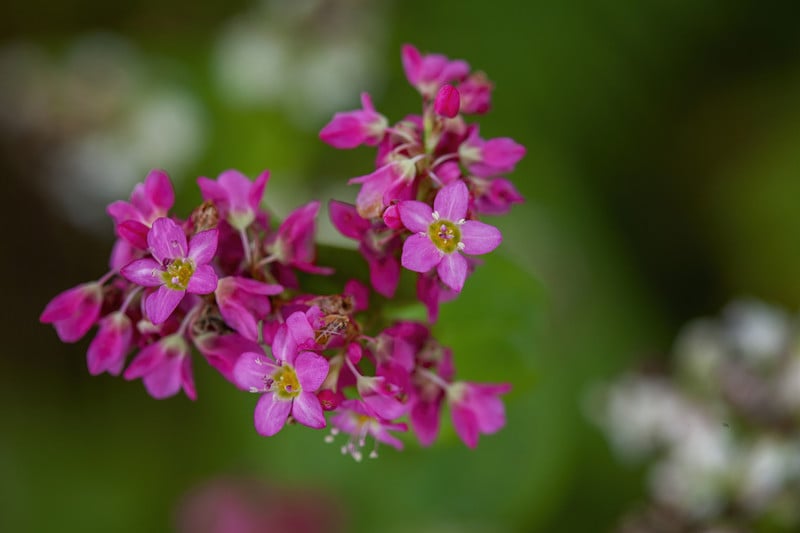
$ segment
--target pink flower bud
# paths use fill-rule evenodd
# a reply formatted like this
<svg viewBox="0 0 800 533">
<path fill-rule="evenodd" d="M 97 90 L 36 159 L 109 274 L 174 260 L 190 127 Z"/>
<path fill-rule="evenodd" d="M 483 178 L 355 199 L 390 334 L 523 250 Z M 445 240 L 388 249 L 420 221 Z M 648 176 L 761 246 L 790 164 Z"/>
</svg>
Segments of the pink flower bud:
<svg viewBox="0 0 800 533">
<path fill-rule="evenodd" d="M 403 228 L 402 220 L 401 222 L 397 208 L 397 204 L 393 204 L 387 207 L 383 214 L 383 221 L 389 228 L 394 229 L 399 229 Z"/>
<path fill-rule="evenodd" d="M 434 104 L 434 109 L 437 114 L 444 117 L 451 118 L 455 117 L 458 114 L 460 105 L 460 95 L 458 90 L 451 85 L 445 83 L 439 90 L 436 96 Z"/>
</svg>

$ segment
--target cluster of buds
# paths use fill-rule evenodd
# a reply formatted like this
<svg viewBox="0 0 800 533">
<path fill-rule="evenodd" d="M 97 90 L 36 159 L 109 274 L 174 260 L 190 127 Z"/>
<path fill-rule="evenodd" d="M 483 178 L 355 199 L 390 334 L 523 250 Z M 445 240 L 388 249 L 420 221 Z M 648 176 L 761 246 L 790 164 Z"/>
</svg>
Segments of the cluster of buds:
<svg viewBox="0 0 800 533">
<path fill-rule="evenodd" d="M 604 409 L 594 415 L 607 431 L 614 448 L 627 458 L 657 456 L 649 471 L 651 501 L 627 517 L 621 529 L 625 533 L 668 532 L 742 532 L 765 528 L 770 531 L 796 531 L 800 524 L 797 496 L 800 492 L 800 348 L 797 323 L 781 310 L 759 302 L 738 302 L 727 308 L 721 320 L 703 320 L 691 323 L 677 341 L 675 352 L 676 367 L 670 375 L 654 373 L 629 375 L 605 391 Z"/>
<path fill-rule="evenodd" d="M 350 436 L 341 451 L 360 461 L 369 435 L 376 444 L 367 455 L 374 458 L 378 442 L 402 449 L 402 442 L 391 432 L 413 431 L 422 445 L 430 445 L 438 436 L 442 407 L 449 404 L 456 433 L 470 448 L 477 445 L 479 435 L 497 432 L 506 422 L 501 396 L 511 385 L 456 381 L 452 351 L 436 342 L 427 324 L 410 321 L 386 322 L 370 304 L 370 286 L 352 278 L 337 294 L 315 294 L 304 287 L 313 276 L 329 276 L 334 270 L 316 264 L 315 232 L 319 201 L 299 207 L 275 226 L 261 203 L 270 174 L 266 171 L 253 180 L 231 169 L 214 180 L 202 177 L 197 182 L 204 201 L 184 220 L 170 213 L 176 197 L 167 173 L 154 169 L 126 201 L 113 202 L 108 208 L 117 235 L 107 275 L 59 294 L 46 307 L 39 320 L 53 325 L 63 342 L 76 342 L 98 325 L 86 355 L 90 374 L 106 373 L 142 380 L 151 397 L 164 398 L 183 392 L 191 399 L 197 398 L 192 371 L 193 348 L 226 379 L 241 390 L 259 394 L 254 420 L 257 433 L 272 437 L 290 422 L 318 429 L 330 426 L 329 442 L 342 432 Z M 499 173 L 510 172 L 525 150 L 509 139 L 480 140 L 476 126 L 468 126 L 458 114 L 487 111 L 491 86 L 482 74 L 469 75 L 467 64 L 436 55 L 422 56 L 411 46 L 404 47 L 403 58 L 408 78 L 423 96 L 423 116 L 412 116 L 390 128 L 364 95 L 364 110 L 337 114 L 320 135 L 333 146 L 380 145 L 377 172 L 351 181 L 363 184 L 356 206 L 331 202 L 331 219 L 342 234 L 360 240 L 360 250 L 369 263 L 371 287 L 382 296 L 392 298 L 400 276 L 400 265 L 419 273 L 418 293 L 434 322 L 440 301 L 457 296 L 475 262 L 462 256 L 489 253 L 501 243 L 500 231 L 475 219 L 481 213 L 503 213 L 522 198 Z"/>
</svg>

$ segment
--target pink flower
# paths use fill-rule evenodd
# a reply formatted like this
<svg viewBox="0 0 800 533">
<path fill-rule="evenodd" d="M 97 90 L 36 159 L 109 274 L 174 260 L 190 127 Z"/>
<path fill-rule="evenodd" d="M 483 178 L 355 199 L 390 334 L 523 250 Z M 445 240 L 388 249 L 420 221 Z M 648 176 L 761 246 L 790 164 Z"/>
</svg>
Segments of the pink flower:
<svg viewBox="0 0 800 533">
<path fill-rule="evenodd" d="M 187 292 L 195 294 L 208 294 L 213 292 L 217 286 L 218 278 L 212 266 L 208 264 L 213 258 L 217 247 L 218 233 L 216 229 L 199 232 L 192 237 L 187 248 L 187 240 L 182 228 L 169 218 L 159 218 L 154 223 L 147 237 L 149 248 L 154 258 L 139 259 L 122 268 L 120 273 L 131 282 L 148 287 L 159 287 L 156 291 L 148 296 L 145 301 L 145 311 L 148 318 L 156 325 L 165 321 L 177 307 Z"/>
<path fill-rule="evenodd" d="M 422 55 L 413 45 L 407 44 L 402 47 L 402 62 L 406 76 L 410 84 L 416 88 L 425 98 L 433 98 L 442 84 L 463 79 L 469 74 L 469 64 L 462 60 L 450 61 L 447 57 L 437 54 Z"/>
<path fill-rule="evenodd" d="M 158 218 L 165 216 L 174 204 L 175 197 L 173 188 L 168 175 L 165 171 L 158 169 L 153 169 L 147 176 L 144 183 L 137 184 L 132 191 L 129 202 L 121 201 L 116 201 L 107 206 L 107 211 L 117 225 L 126 220 L 134 220 L 143 224 L 149 225 Z"/>
<path fill-rule="evenodd" d="M 455 117 L 459 113 L 460 103 L 460 95 L 458 89 L 449 84 L 445 84 L 439 89 L 434 102 L 434 109 L 437 114 L 444 117 L 451 118 Z"/>
<path fill-rule="evenodd" d="M 298 344 L 290 331 L 284 334 L 277 334 L 273 347 L 274 361 L 261 353 L 249 352 L 242 354 L 234 369 L 234 377 L 239 386 L 255 393 L 262 393 L 255 410 L 254 421 L 257 432 L 264 436 L 272 436 L 279 432 L 285 424 L 290 413 L 298 423 L 317 429 L 323 428 L 326 424 L 321 404 L 315 393 L 327 377 L 329 366 L 327 359 L 310 351 L 298 351 Z M 303 315 L 302 311 L 292 315 Z"/>
<path fill-rule="evenodd" d="M 339 201 L 330 201 L 329 206 L 329 212 L 332 223 L 344 236 L 359 241 L 359 251 L 368 263 L 370 275 L 370 281 L 374 289 L 380 294 L 389 298 L 393 296 L 399 281 L 400 273 L 400 266 L 395 254 L 400 246 L 400 238 L 393 230 L 389 229 L 383 224 L 369 221 L 361 217 L 354 206 Z"/>
<path fill-rule="evenodd" d="M 350 149 L 365 144 L 371 146 L 377 145 L 383 137 L 388 124 L 387 118 L 376 112 L 368 93 L 362 93 L 361 98 L 363 110 L 352 111 L 336 113 L 333 118 L 321 131 L 319 135 L 320 139 L 333 147 L 341 149 Z"/>
<path fill-rule="evenodd" d="M 461 112 L 467 114 L 482 114 L 488 112 L 490 108 L 491 91 L 494 87 L 483 72 L 478 72 L 471 75 L 464 81 L 457 86 L 461 97 L 460 108 Z"/>
<path fill-rule="evenodd" d="M 524 202 L 524 197 L 519 193 L 511 182 L 503 178 L 497 178 L 489 179 L 470 176 L 469 180 L 473 187 L 474 197 L 474 208 L 477 213 L 492 215 L 500 215 L 505 214 L 510 210 L 512 205 Z"/>
<path fill-rule="evenodd" d="M 154 169 L 147 176 L 144 183 L 137 184 L 132 191 L 129 202 L 121 201 L 112 202 L 107 208 L 107 213 L 114 219 L 116 233 L 124 242 L 133 247 L 143 250 L 147 248 L 146 236 L 151 225 L 157 218 L 166 216 L 174 203 L 175 197 L 173 188 L 167 173 L 159 169 Z M 121 266 L 120 259 L 131 256 L 131 252 L 123 245 L 118 243 L 112 255 L 112 269 Z"/>
<path fill-rule="evenodd" d="M 267 247 L 268 252 L 281 264 L 295 268 L 305 272 L 320 274 L 332 274 L 332 269 L 314 265 L 316 254 L 315 242 L 316 220 L 320 205 L 319 201 L 313 201 L 296 209 L 284 219 L 271 243 Z"/>
<path fill-rule="evenodd" d="M 103 293 L 101 284 L 97 282 L 90 282 L 75 287 L 59 294 L 49 302 L 39 318 L 40 322 L 53 324 L 60 339 L 64 342 L 76 342 L 86 334 L 97 321 L 101 310 L 103 299 Z"/>
<path fill-rule="evenodd" d="M 416 290 L 417 298 L 426 306 L 429 323 L 434 323 L 438 320 L 439 304 L 445 302 L 453 300 L 458 296 L 458 292 L 444 285 L 437 275 L 430 272 L 420 274 L 417 279 Z"/>
<path fill-rule="evenodd" d="M 448 387 L 447 396 L 450 403 L 453 421 L 456 432 L 468 447 L 473 448 L 477 446 L 478 438 L 480 433 L 487 434 L 495 433 L 505 425 L 505 408 L 498 395 L 506 393 L 511 389 L 511 385 L 507 383 L 499 384 L 485 384 L 466 382 L 456 382 Z"/>
<path fill-rule="evenodd" d="M 345 360 L 350 370 L 356 378 L 356 387 L 364 403 L 380 418 L 390 420 L 403 415 L 406 411 L 406 406 L 396 398 L 400 392 L 400 387 L 391 383 L 383 376 L 377 376 L 371 377 L 362 375 L 348 356 Z M 360 352 L 360 346 L 351 343 L 356 352 Z M 356 353 L 356 359 L 360 359 L 360 353 Z"/>
<path fill-rule="evenodd" d="M 366 219 L 381 217 L 385 207 L 389 206 L 394 201 L 412 199 L 415 193 L 414 181 L 417 175 L 416 162 L 418 158 L 403 158 L 394 160 L 380 167 L 370 174 L 350 179 L 347 184 L 361 184 L 362 186 L 356 198 L 356 207 L 360 216 Z"/>
<path fill-rule="evenodd" d="M 124 365 L 126 356 L 131 347 L 133 335 L 133 327 L 130 319 L 124 312 L 114 312 L 100 320 L 98 332 L 87 350 L 87 361 L 89 372 L 93 375 L 97 375 L 107 371 L 112 375 L 119 375 Z"/>
<path fill-rule="evenodd" d="M 459 147 L 459 156 L 461 161 L 471 173 L 481 177 L 488 177 L 513 171 L 516 164 L 526 153 L 525 148 L 509 138 L 499 138 L 484 140 L 479 137 L 477 128 L 474 128 L 468 137 Z"/>
<path fill-rule="evenodd" d="M 366 444 L 366 438 L 369 434 L 375 439 L 376 445 L 369 455 L 370 459 L 377 457 L 377 443 L 381 442 L 389 445 L 399 450 L 403 448 L 403 443 L 388 431 L 408 431 L 405 423 L 392 423 L 380 418 L 363 403 L 357 400 L 345 400 L 339 407 L 337 415 L 332 418 L 331 422 L 334 427 L 332 436 L 325 440 L 332 443 L 334 436 L 340 432 L 348 433 L 351 437 L 346 445 L 342 446 L 341 450 L 343 454 L 350 454 L 357 462 L 363 458 L 362 450 Z"/>
<path fill-rule="evenodd" d="M 464 182 L 458 181 L 442 188 L 437 194 L 434 200 L 434 209 L 424 203 L 416 201 L 407 201 L 399 204 L 400 215 L 405 227 L 414 233 L 405 240 L 401 258 L 401 265 L 410 270 L 423 273 L 435 267 L 440 278 L 446 285 L 456 291 L 461 291 L 467 275 L 467 260 L 457 252 L 469 254 L 484 254 L 492 251 L 499 245 L 502 239 L 500 232 L 494 227 L 477 221 L 464 219 L 467 213 L 469 193 Z"/>
<path fill-rule="evenodd" d="M 220 216 L 225 218 L 232 227 L 240 231 L 245 229 L 255 220 L 269 176 L 269 171 L 265 171 L 253 182 L 241 173 L 235 170 L 228 170 L 219 175 L 216 181 L 203 177 L 198 178 L 197 182 L 204 200 L 209 200 L 213 202 L 219 211 Z"/>
<path fill-rule="evenodd" d="M 247 352 L 256 352 L 261 350 L 260 345 L 255 341 L 250 340 L 236 333 L 222 334 L 208 332 L 194 338 L 194 344 L 210 365 L 214 368 L 227 380 L 236 385 L 233 373 L 236 364 L 241 354 Z"/>
<path fill-rule="evenodd" d="M 285 289 L 280 285 L 263 283 L 255 280 L 240 277 L 229 276 L 219 280 L 215 293 L 216 300 L 222 316 L 227 324 L 246 338 L 254 341 L 258 339 L 258 321 L 265 319 L 271 310 L 270 300 L 267 296 L 279 294 Z"/>
<path fill-rule="evenodd" d="M 190 349 L 188 344 L 180 334 L 173 334 L 145 347 L 132 362 L 130 366 L 125 370 L 124 378 L 128 380 L 142 378 L 146 389 L 151 396 L 157 399 L 162 399 L 175 395 L 182 389 L 190 399 L 196 400 L 196 393 L 191 364 Z"/>
</svg>

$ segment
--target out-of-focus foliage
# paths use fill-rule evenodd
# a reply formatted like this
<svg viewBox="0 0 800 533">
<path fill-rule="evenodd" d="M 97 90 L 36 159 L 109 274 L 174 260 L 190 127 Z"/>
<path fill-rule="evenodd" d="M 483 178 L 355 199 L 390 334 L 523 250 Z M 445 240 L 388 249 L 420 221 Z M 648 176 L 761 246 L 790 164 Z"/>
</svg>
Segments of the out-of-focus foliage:
<svg viewBox="0 0 800 533">
<path fill-rule="evenodd" d="M 401 42 L 467 60 L 495 81 L 494 110 L 483 124 L 483 136 L 508 135 L 529 148 L 514 177 L 527 202 L 501 221 L 504 245 L 481 266 L 458 302 L 444 305 L 436 334 L 456 350 L 461 378 L 512 382 L 507 427 L 469 452 L 457 441 L 449 424 L 433 449 L 382 450 L 380 459 L 357 465 L 314 433 L 288 430 L 270 440 L 256 436 L 250 421 L 255 397 L 236 393 L 211 371 L 197 364 L 199 400 L 154 401 L 135 383 L 87 376 L 84 358 L 87 341 L 64 347 L 36 318 L 52 294 L 100 273 L 112 239 L 110 222 L 81 227 L 52 198 L 55 177 L 67 173 L 56 157 L 88 134 L 107 141 L 135 111 L 111 112 L 89 122 L 77 111 L 107 79 L 93 70 L 75 85 L 52 73 L 67 71 L 75 44 L 102 30 L 133 52 L 142 71 L 133 87 L 166 87 L 191 101 L 203 143 L 173 176 L 190 192 L 194 178 L 234 167 L 252 176 L 269 167 L 273 173 L 265 198 L 280 216 L 311 197 L 353 199 L 356 191 L 341 184 L 371 168 L 366 151 L 340 152 L 324 146 L 315 135 L 328 117 L 301 121 L 281 104 L 237 105 L 220 92 L 219 45 L 245 13 L 269 12 L 273 29 L 285 15 L 293 68 L 338 34 L 352 39 L 348 11 L 372 9 L 362 0 L 245 3 L 138 2 L 113 9 L 91 0 L 51 4 L 37 0 L 6 5 L 0 59 L 22 46 L 44 58 L 45 73 L 21 93 L 33 101 L 37 128 L 20 128 L 19 80 L 4 73 L 0 83 L 0 163 L 4 176 L 3 243 L 4 347 L 0 361 L 0 531 L 143 531 L 171 529 L 181 498 L 195 486 L 221 476 L 255 476 L 271 487 L 322 491 L 341 506 L 343 522 L 353 531 L 601 531 L 613 528 L 626 508 L 643 497 L 642 473 L 616 462 L 601 435 L 582 415 L 586 387 L 643 358 L 666 354 L 677 326 L 696 315 L 713 312 L 733 296 L 746 292 L 796 307 L 800 296 L 794 273 L 800 271 L 799 218 L 794 201 L 799 185 L 800 38 L 789 2 L 697 1 L 644 2 L 402 1 L 377 7 L 363 41 L 346 41 L 367 48 L 380 66 L 352 91 L 349 108 L 357 107 L 359 90 L 370 89 L 380 110 L 394 121 L 410 110 L 416 97 L 403 78 L 399 56 Z M 104 206 L 79 193 L 72 204 L 101 214 Z M 322 85 L 342 72 L 322 69 L 304 79 Z M 138 171 L 137 180 L 159 162 L 142 157 Z M 112 109 L 137 109 L 135 97 Z M 326 40 L 310 38 L 324 27 Z M 119 171 L 110 157 L 107 172 Z"/>
</svg>

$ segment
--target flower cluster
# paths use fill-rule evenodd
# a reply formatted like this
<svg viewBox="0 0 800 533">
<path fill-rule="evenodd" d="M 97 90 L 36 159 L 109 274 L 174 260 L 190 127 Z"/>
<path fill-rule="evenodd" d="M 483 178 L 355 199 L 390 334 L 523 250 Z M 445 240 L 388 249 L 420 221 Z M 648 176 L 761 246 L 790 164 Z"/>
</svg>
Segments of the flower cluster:
<svg viewBox="0 0 800 533">
<path fill-rule="evenodd" d="M 422 114 L 412 114 L 391 126 L 386 118 L 376 111 L 368 94 L 362 94 L 362 109 L 336 114 L 320 133 L 320 138 L 335 148 L 347 149 L 365 145 L 377 147 L 375 170 L 369 174 L 351 179 L 350 183 L 361 184 L 355 206 L 332 200 L 330 207 L 332 222 L 342 234 L 359 242 L 359 249 L 369 265 L 371 284 L 379 294 L 391 298 L 397 288 L 401 266 L 418 273 L 417 292 L 419 299 L 427 305 L 430 322 L 436 322 L 440 302 L 452 299 L 461 291 L 468 274 L 477 265 L 473 256 L 491 252 L 501 243 L 501 234 L 497 229 L 477 220 L 478 216 L 505 214 L 513 204 L 522 202 L 522 197 L 503 175 L 511 172 L 525 153 L 525 148 L 508 138 L 481 139 L 478 124 L 468 124 L 462 115 L 486 113 L 489 108 L 492 85 L 482 72 L 471 73 L 467 63 L 435 54 L 422 55 L 412 45 L 405 45 L 401 53 L 407 80 L 422 96 Z"/>
<path fill-rule="evenodd" d="M 90 373 L 120 375 L 129 380 L 141 378 L 151 396 L 164 399 L 182 391 L 195 400 L 192 347 L 226 379 L 240 389 L 260 395 L 253 417 L 257 433 L 272 437 L 290 422 L 316 429 L 332 427 L 326 440 L 333 441 L 339 432 L 350 435 L 341 451 L 360 461 L 369 435 L 375 444 L 368 456 L 375 457 L 378 442 L 402 449 L 402 442 L 393 434 L 411 429 L 425 446 L 437 438 L 443 405 L 449 405 L 456 432 L 469 447 L 477 446 L 479 435 L 494 433 L 506 423 L 501 397 L 511 386 L 456 381 L 452 351 L 437 342 L 427 325 L 411 321 L 387 322 L 370 302 L 370 287 L 353 278 L 335 295 L 309 292 L 306 280 L 332 274 L 332 269 L 316 264 L 315 231 L 319 202 L 313 201 L 291 212 L 280 224 L 272 224 L 262 202 L 269 175 L 266 171 L 253 180 L 234 170 L 223 172 L 216 180 L 203 177 L 196 180 L 204 202 L 183 219 L 171 213 L 176 194 L 166 172 L 154 170 L 134 189 L 129 200 L 114 202 L 107 208 L 117 234 L 107 275 L 59 294 L 46 307 L 39 320 L 53 325 L 63 342 L 76 342 L 98 325 L 86 355 Z M 423 56 L 407 45 L 402 53 L 407 76 L 423 97 L 423 116 L 412 116 L 392 128 L 364 96 L 364 110 L 337 114 L 320 135 L 334 146 L 379 145 L 379 168 L 373 174 L 351 181 L 362 184 L 356 206 L 331 202 L 332 222 L 346 235 L 360 241 L 360 250 L 370 264 L 371 287 L 386 298 L 394 295 L 401 266 L 419 273 L 418 293 L 434 319 L 440 301 L 458 294 L 475 260 L 461 256 L 488 253 L 501 243 L 500 231 L 475 219 L 481 213 L 502 213 L 522 198 L 500 174 L 511 170 L 525 150 L 509 139 L 480 140 L 476 126 L 466 125 L 458 113 L 486 112 L 491 85 L 482 74 L 469 75 L 467 64 L 435 55 Z"/>
<path fill-rule="evenodd" d="M 649 472 L 651 503 L 625 519 L 622 532 L 751 531 L 764 526 L 770 531 L 796 531 L 800 523 L 797 502 L 800 485 L 800 356 L 796 322 L 780 310 L 759 302 L 738 302 L 727 308 L 722 320 L 701 320 L 689 325 L 679 339 L 675 351 L 677 363 L 673 376 L 630 374 L 604 392 L 603 408 L 594 415 L 607 431 L 614 448 L 629 459 L 658 454 Z"/>
</svg>

